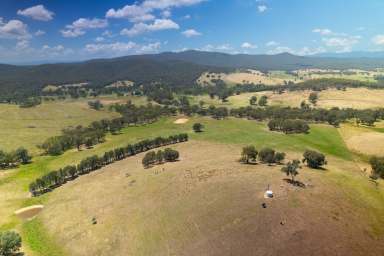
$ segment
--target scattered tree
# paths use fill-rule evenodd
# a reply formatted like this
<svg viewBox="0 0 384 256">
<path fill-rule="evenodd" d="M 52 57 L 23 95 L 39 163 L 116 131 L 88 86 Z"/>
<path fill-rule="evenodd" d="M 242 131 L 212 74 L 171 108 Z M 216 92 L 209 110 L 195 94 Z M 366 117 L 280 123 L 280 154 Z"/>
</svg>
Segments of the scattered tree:
<svg viewBox="0 0 384 256">
<path fill-rule="evenodd" d="M 316 105 L 318 98 L 318 93 L 314 92 L 313 92 L 309 94 L 308 100 L 314 105 Z"/>
<path fill-rule="evenodd" d="M 270 164 L 275 163 L 275 150 L 274 150 L 270 148 L 264 148 L 262 149 L 261 149 L 258 155 L 259 156 L 259 160 L 262 162 Z"/>
<path fill-rule="evenodd" d="M 252 96 L 249 101 L 250 103 L 250 105 L 256 105 L 257 101 L 257 97 L 256 96 Z"/>
<path fill-rule="evenodd" d="M 263 95 L 259 100 L 258 104 L 260 105 L 258 106 L 266 106 L 268 102 L 268 97 L 265 95 Z"/>
<path fill-rule="evenodd" d="M 327 164 L 327 162 L 324 155 L 318 152 L 311 150 L 306 150 L 303 155 L 303 163 L 306 163 L 308 167 L 317 169 L 322 167 L 322 166 Z"/>
<path fill-rule="evenodd" d="M 167 161 L 175 161 L 179 159 L 179 152 L 170 148 L 166 148 L 164 151 L 164 159 Z"/>
<path fill-rule="evenodd" d="M 374 156 L 370 158 L 370 163 L 372 170 L 372 177 L 379 177 L 384 178 L 384 157 L 380 157 Z"/>
<path fill-rule="evenodd" d="M 283 171 L 287 176 L 291 176 L 291 180 L 293 184 L 295 182 L 294 178 L 299 174 L 298 169 L 300 169 L 301 168 L 299 160 L 292 160 L 294 161 L 289 161 L 286 166 L 282 167 L 281 171 Z"/>
<path fill-rule="evenodd" d="M 242 150 L 241 157 L 240 161 L 244 163 L 249 163 L 249 161 L 256 161 L 256 160 L 258 153 L 258 152 L 254 146 L 244 146 Z"/>
<path fill-rule="evenodd" d="M 193 126 L 193 130 L 196 132 L 202 132 L 202 129 L 205 127 L 200 123 L 195 123 Z"/>
</svg>

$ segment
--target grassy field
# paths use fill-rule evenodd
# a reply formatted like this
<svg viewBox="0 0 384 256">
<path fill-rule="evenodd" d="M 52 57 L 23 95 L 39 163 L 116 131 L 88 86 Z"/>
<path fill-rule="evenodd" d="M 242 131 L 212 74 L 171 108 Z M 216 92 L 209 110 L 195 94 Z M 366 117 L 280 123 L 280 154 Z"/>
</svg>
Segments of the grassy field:
<svg viewBox="0 0 384 256">
<path fill-rule="evenodd" d="M 96 111 L 89 108 L 86 101 L 74 101 L 68 100 L 66 101 L 60 101 L 45 103 L 33 108 L 20 108 L 16 105 L 0 104 L 0 114 L 2 117 L 0 120 L 0 149 L 5 150 L 11 150 L 21 146 L 25 147 L 33 153 L 39 152 L 36 145 L 42 143 L 46 138 L 60 134 L 62 129 L 70 126 L 87 125 L 93 121 L 108 118 L 117 117 L 117 114 L 107 111 Z"/>
<path fill-rule="evenodd" d="M 252 167 L 245 167 L 236 163 L 241 145 L 254 144 L 259 148 L 269 146 L 282 151 L 289 152 L 289 157 L 299 157 L 304 150 L 309 148 L 319 150 L 328 156 L 330 164 L 324 174 L 304 170 L 303 179 L 307 181 L 311 180 L 324 186 L 324 190 L 317 191 L 322 195 L 326 193 L 340 195 L 344 203 L 325 197 L 315 197 L 316 204 L 327 204 L 326 200 L 358 213 L 352 216 L 346 215 L 343 209 L 335 211 L 346 219 L 367 216 L 360 222 L 371 236 L 381 236 L 383 231 L 378 226 L 383 224 L 378 216 L 384 213 L 384 209 L 376 203 L 384 201 L 383 189 L 376 190 L 355 162 L 353 155 L 346 146 L 337 129 L 326 125 L 313 125 L 308 135 L 286 135 L 268 131 L 265 123 L 231 118 L 219 121 L 208 118 L 193 118 L 184 124 L 174 124 L 175 118 L 163 120 L 147 126 L 126 128 L 120 135 L 108 136 L 106 142 L 98 145 L 94 149 L 80 151 L 72 150 L 59 157 L 38 156 L 33 159 L 33 163 L 14 170 L 0 173 L 0 229 L 16 228 L 22 231 L 25 244 L 25 251 L 34 255 L 84 255 L 81 248 L 74 246 L 75 241 L 67 236 L 52 235 L 53 221 L 63 221 L 60 227 L 68 231 L 68 235 L 79 236 L 85 244 L 94 239 L 102 244 L 101 237 L 110 235 L 113 227 L 128 227 L 113 231 L 118 235 L 109 238 L 114 250 L 141 256 L 153 252 L 154 248 L 161 248 L 162 253 L 167 245 L 163 243 L 168 239 L 176 239 L 171 248 L 175 252 L 184 248 L 189 252 L 198 250 L 197 247 L 187 248 L 185 244 L 192 244 L 210 234 L 226 228 L 223 223 L 231 220 L 238 223 L 235 216 L 239 215 L 241 219 L 250 217 L 246 213 L 255 208 L 259 209 L 259 199 L 251 197 L 244 206 L 231 203 L 244 201 L 244 194 L 260 193 L 268 180 L 278 192 L 283 176 L 276 166 L 265 171 L 266 166 Z M 192 142 L 181 146 L 182 162 L 158 167 L 172 170 L 161 176 L 154 174 L 152 169 L 147 172 L 142 170 L 139 157 L 110 165 L 111 170 L 98 172 L 88 178 L 84 177 L 53 192 L 38 198 L 28 198 L 28 185 L 30 181 L 53 169 L 76 163 L 87 156 L 101 154 L 109 149 L 124 145 L 144 138 L 174 134 L 181 132 L 189 132 Z M 187 181 L 178 182 L 189 169 L 198 177 L 210 176 L 217 171 L 219 176 L 194 193 L 182 197 Z M 42 203 L 47 207 L 38 218 L 24 223 L 15 217 L 12 212 L 22 207 Z M 313 195 L 313 191 L 309 190 L 303 194 L 289 193 L 281 203 L 289 202 L 289 206 L 308 205 L 308 209 L 316 210 L 308 198 Z M 156 214 L 155 208 L 144 208 L 154 200 L 154 195 L 161 199 L 171 195 L 177 195 L 174 203 L 158 205 L 160 212 Z M 203 227 L 212 220 L 212 216 L 216 216 L 218 222 L 196 233 L 188 229 L 185 225 L 196 225 Z M 201 209 L 216 209 L 211 212 L 198 211 L 184 224 L 186 212 L 196 205 Z M 194 122 L 202 122 L 206 127 L 205 132 L 199 134 L 193 133 L 191 127 Z M 102 225 L 89 228 L 91 215 L 103 216 L 100 220 Z M 71 207 L 81 199 L 88 204 L 71 210 L 62 210 L 65 205 Z M 132 179 L 136 180 L 132 193 L 119 193 L 124 189 L 131 189 L 129 183 Z M 100 245 L 88 244 L 84 248 L 93 248 L 95 254 L 103 255 L 102 251 L 97 251 Z M 80 223 L 66 222 L 67 218 L 76 219 L 70 213 L 78 214 Z M 225 211 L 238 208 L 244 210 L 225 217 Z M 93 199 L 81 197 L 74 199 L 76 193 L 84 196 L 97 194 Z M 92 230 L 87 236 L 79 235 L 82 229 Z M 201 247 L 205 249 L 217 243 L 212 241 Z M 125 221 L 118 224 L 116 218 L 108 219 L 109 215 Z M 127 173 L 132 174 L 129 179 L 120 178 Z M 361 197 L 366 197 L 363 209 L 360 201 Z M 111 183 L 117 190 L 102 190 L 110 187 Z M 154 231 L 146 238 L 148 227 Z M 120 240 L 123 233 L 128 234 L 126 240 Z M 232 228 L 228 227 L 228 231 L 241 235 Z M 163 195 L 162 187 L 174 184 L 165 190 Z M 118 196 L 118 199 L 110 200 L 111 195 Z M 186 235 L 185 241 L 177 241 L 176 236 L 183 240 Z M 236 176 L 221 175 L 226 172 Z M 123 246 L 133 243 L 138 246 Z M 87 189 L 83 194 L 79 189 Z M 293 228 L 289 232 L 299 232 Z M 134 212 L 142 207 L 143 211 Z M 179 230 L 178 223 L 184 228 Z M 282 216 L 276 215 L 276 221 Z M 233 198 L 229 195 L 234 190 Z M 229 200 L 220 201 L 221 197 Z M 99 212 L 93 207 L 100 207 Z M 224 215 L 216 215 L 222 211 Z M 201 186 L 200 180 L 196 186 Z M 199 218 L 205 222 L 199 223 Z M 270 230 L 261 232 L 276 232 Z M 229 236 L 232 240 L 238 238 Z M 165 229 L 170 233 L 164 234 Z M 341 186 L 342 190 L 335 189 Z"/>
<path fill-rule="evenodd" d="M 379 89 L 353 88 L 349 88 L 345 91 L 333 89 L 324 90 L 318 93 L 319 97 L 316 107 L 323 108 L 332 108 L 332 107 L 361 109 L 378 108 L 383 107 L 382 100 L 384 96 L 384 90 Z M 308 90 L 304 91 L 299 91 L 285 92 L 280 94 L 269 92 L 245 93 L 229 97 L 227 102 L 224 103 L 216 98 L 212 99 L 207 95 L 203 95 L 190 97 L 191 103 L 196 104 L 203 100 L 208 105 L 223 106 L 231 108 L 232 107 L 242 107 L 249 106 L 249 99 L 254 95 L 260 98 L 260 96 L 265 95 L 268 97 L 268 104 L 271 105 L 299 107 L 302 101 L 308 101 L 308 98 L 311 91 Z"/>
</svg>

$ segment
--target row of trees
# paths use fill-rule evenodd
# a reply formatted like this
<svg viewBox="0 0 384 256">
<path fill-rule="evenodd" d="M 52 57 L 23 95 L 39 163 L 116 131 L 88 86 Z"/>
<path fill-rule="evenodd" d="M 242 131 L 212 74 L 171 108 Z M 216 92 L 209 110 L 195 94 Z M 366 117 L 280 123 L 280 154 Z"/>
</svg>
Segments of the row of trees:
<svg viewBox="0 0 384 256">
<path fill-rule="evenodd" d="M 167 107 L 157 106 L 150 104 L 146 106 L 140 106 L 138 107 L 129 102 L 126 104 L 116 104 L 112 106 L 113 109 L 120 113 L 123 117 L 110 120 L 105 119 L 91 123 L 88 127 L 78 126 L 74 128 L 68 128 L 63 130 L 61 135 L 48 138 L 40 147 L 49 155 L 59 155 L 72 148 L 76 147 L 79 151 L 82 146 L 89 148 L 99 143 L 104 142 L 106 134 L 109 132 L 112 134 L 118 134 L 122 128 L 129 125 L 146 124 L 156 121 L 159 117 L 174 114 L 178 110 Z"/>
<path fill-rule="evenodd" d="M 264 96 L 261 96 L 258 102 L 258 105 L 261 106 L 266 106 L 268 103 L 268 97 L 266 95 L 262 95 Z M 251 106 L 256 105 L 257 105 L 257 98 L 256 96 L 252 96 L 249 101 Z"/>
<path fill-rule="evenodd" d="M 160 150 L 156 151 L 158 152 L 153 151 L 147 152 L 143 158 L 142 161 L 143 166 L 146 168 L 156 164 L 160 164 L 164 162 L 171 162 L 175 161 L 179 159 L 179 152 L 170 148 L 166 148 L 164 151 Z"/>
<path fill-rule="evenodd" d="M 101 156 L 96 155 L 83 159 L 77 166 L 73 165 L 67 166 L 58 170 L 52 171 L 37 179 L 29 185 L 29 189 L 32 195 L 35 196 L 48 192 L 57 187 L 60 186 L 70 180 L 74 179 L 80 175 L 86 174 L 110 164 L 116 161 L 121 160 L 130 156 L 153 149 L 154 148 L 172 144 L 184 142 L 188 140 L 188 134 L 178 134 L 166 138 L 160 137 L 144 140 L 134 144 L 130 144 L 125 147 L 122 147 L 106 152 Z"/>
<path fill-rule="evenodd" d="M 278 131 L 283 132 L 287 134 L 292 133 L 308 133 L 309 129 L 310 129 L 309 125 L 305 121 L 297 119 L 293 120 L 294 119 L 272 119 L 268 122 L 268 126 L 271 131 Z"/>
<path fill-rule="evenodd" d="M 252 145 L 244 147 L 243 148 L 241 154 L 240 162 L 248 164 L 251 163 L 256 163 L 257 158 L 261 162 L 269 164 L 277 163 L 280 164 L 285 158 L 285 153 L 281 152 L 277 152 L 274 150 L 270 148 L 264 148 L 260 150 L 260 152 Z"/>
<path fill-rule="evenodd" d="M 21 147 L 14 151 L 8 152 L 7 152 L 0 150 L 0 169 L 5 169 L 15 167 L 19 165 L 20 164 L 26 164 L 30 163 L 31 159 L 31 157 L 26 149 L 22 147 Z"/>
</svg>

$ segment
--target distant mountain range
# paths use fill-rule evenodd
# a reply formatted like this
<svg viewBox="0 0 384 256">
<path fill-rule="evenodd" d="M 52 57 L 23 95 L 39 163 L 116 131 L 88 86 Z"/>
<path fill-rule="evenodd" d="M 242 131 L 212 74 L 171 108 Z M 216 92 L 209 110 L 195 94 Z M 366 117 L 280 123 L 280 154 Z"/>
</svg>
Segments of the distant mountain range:
<svg viewBox="0 0 384 256">
<path fill-rule="evenodd" d="M 322 57 L 341 58 L 375 58 L 375 59 L 379 58 L 384 58 L 384 52 L 382 51 L 356 51 L 354 52 L 334 53 L 323 53 L 312 56 L 315 57 Z"/>
<path fill-rule="evenodd" d="M 174 87 L 190 87 L 203 71 L 224 72 L 241 68 L 251 68 L 263 71 L 272 70 L 291 70 L 307 68 L 347 69 L 351 68 L 370 69 L 384 66 L 384 57 L 364 58 L 336 56 L 326 57 L 315 56 L 309 57 L 296 56 L 288 53 L 273 55 L 252 55 L 242 54 L 232 55 L 223 53 L 195 51 L 186 51 L 182 52 L 167 52 L 158 54 L 138 55 L 107 59 L 100 59 L 81 62 L 35 65 L 20 66 L 0 64 L 0 94 L 4 98 L 8 95 L 21 94 L 33 92 L 38 93 L 46 84 L 57 84 L 87 82 L 94 86 L 102 86 L 120 80 L 129 80 L 139 83 L 162 82 Z"/>
</svg>

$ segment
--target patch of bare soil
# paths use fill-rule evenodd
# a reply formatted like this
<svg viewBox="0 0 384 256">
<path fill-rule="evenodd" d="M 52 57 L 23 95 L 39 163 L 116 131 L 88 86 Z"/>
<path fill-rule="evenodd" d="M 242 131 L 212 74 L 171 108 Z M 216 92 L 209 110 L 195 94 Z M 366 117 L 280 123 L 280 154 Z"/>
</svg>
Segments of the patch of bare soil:
<svg viewBox="0 0 384 256">
<path fill-rule="evenodd" d="M 31 206 L 17 210 L 16 212 L 15 210 L 15 215 L 16 215 L 20 218 L 24 220 L 28 220 L 33 218 L 34 217 L 42 211 L 44 207 L 43 205 L 34 205 L 32 206 Z"/>
<path fill-rule="evenodd" d="M 176 120 L 175 119 L 174 124 L 184 124 L 188 122 L 190 120 L 186 118 L 180 118 Z"/>
<path fill-rule="evenodd" d="M 285 181 L 286 177 L 280 170 L 281 166 L 268 166 L 263 164 L 245 165 L 238 162 L 242 146 L 190 141 L 182 144 L 173 145 L 181 154 L 180 161 L 164 164 L 148 169 L 143 168 L 141 162 L 143 154 L 123 160 L 62 186 L 51 193 L 45 209 L 39 217 L 52 235 L 72 255 L 261 255 L 384 255 L 384 240 L 373 236 L 369 228 L 369 212 L 364 208 L 360 208 L 350 201 L 348 191 L 327 180 L 327 172 L 344 167 L 352 171 L 357 168 L 350 162 L 330 161 L 327 171 L 316 171 L 303 168 L 296 179 L 306 185 L 306 189 L 289 184 Z M 268 186 L 274 193 L 273 199 L 265 199 L 263 195 Z M 288 152 L 288 157 L 295 155 Z"/>
</svg>

